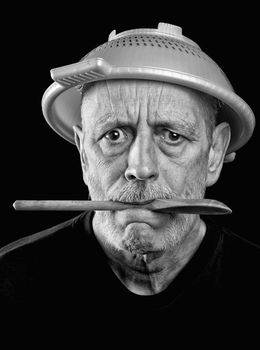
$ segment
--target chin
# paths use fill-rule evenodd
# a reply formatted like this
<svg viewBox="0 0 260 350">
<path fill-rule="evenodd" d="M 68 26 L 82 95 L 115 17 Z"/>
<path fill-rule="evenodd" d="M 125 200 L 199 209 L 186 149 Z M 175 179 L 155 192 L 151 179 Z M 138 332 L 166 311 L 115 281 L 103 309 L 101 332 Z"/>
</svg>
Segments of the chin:
<svg viewBox="0 0 260 350">
<path fill-rule="evenodd" d="M 167 215 L 164 215 L 164 222 L 159 226 L 149 219 L 149 222 L 133 222 L 127 223 L 123 220 L 118 221 L 116 213 L 108 212 L 98 212 L 94 215 L 100 215 L 99 222 L 102 222 L 102 227 L 107 227 L 104 233 L 104 237 L 107 244 L 117 250 L 122 250 L 137 254 L 145 254 L 149 252 L 169 251 L 173 249 L 183 241 L 187 233 L 193 225 L 194 215 L 181 214 L 177 214 L 171 217 Z"/>
<path fill-rule="evenodd" d="M 173 236 L 173 232 L 169 232 L 168 230 L 161 230 L 155 229 L 149 225 L 144 223 L 131 223 L 126 227 L 121 243 L 121 248 L 135 254 L 148 254 L 148 253 L 164 251 L 173 247 L 178 241 L 180 240 Z"/>
</svg>

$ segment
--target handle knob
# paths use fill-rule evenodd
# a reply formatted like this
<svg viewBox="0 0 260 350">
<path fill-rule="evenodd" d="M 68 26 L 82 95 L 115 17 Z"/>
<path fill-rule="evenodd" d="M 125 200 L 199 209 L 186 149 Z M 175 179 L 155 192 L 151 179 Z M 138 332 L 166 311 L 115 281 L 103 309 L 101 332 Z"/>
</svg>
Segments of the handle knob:
<svg viewBox="0 0 260 350">
<path fill-rule="evenodd" d="M 165 33 L 174 35 L 179 36 L 183 35 L 182 34 L 182 28 L 178 26 L 166 23 L 160 22 L 158 25 L 158 31 Z"/>
</svg>

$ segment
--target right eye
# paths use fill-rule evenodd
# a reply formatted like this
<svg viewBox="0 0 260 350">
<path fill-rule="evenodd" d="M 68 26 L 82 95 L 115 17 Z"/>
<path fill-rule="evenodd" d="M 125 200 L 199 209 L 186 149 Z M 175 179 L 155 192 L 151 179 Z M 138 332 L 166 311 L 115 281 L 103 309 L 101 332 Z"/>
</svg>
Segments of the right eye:
<svg viewBox="0 0 260 350">
<path fill-rule="evenodd" d="M 127 134 L 122 131 L 122 129 L 118 128 L 116 128 L 106 133 L 104 137 L 110 142 L 113 143 L 119 143 L 123 141 L 123 140 L 127 138 Z"/>
</svg>

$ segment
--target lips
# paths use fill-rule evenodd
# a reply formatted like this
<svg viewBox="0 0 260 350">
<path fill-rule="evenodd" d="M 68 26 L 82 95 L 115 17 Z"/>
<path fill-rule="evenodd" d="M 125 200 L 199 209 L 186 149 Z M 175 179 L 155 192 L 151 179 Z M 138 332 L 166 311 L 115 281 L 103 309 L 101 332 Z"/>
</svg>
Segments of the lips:
<svg viewBox="0 0 260 350">
<path fill-rule="evenodd" d="M 125 228 L 129 225 L 148 225 L 153 228 L 156 229 L 162 228 L 165 225 L 166 221 L 166 216 L 170 215 L 168 214 L 164 214 L 152 211 L 142 207 L 141 205 L 138 205 L 138 207 L 133 207 L 133 209 L 128 209 L 121 211 L 116 212 L 116 220 L 120 226 Z M 147 228 L 143 227 L 142 230 L 143 230 Z M 138 228 L 141 229 L 141 227 Z"/>
</svg>

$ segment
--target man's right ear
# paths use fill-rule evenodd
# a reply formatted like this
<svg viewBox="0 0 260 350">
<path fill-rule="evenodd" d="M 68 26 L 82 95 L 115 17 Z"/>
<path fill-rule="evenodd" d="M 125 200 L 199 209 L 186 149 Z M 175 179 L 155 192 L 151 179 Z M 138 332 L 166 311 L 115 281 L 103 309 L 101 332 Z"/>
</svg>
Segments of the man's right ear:
<svg viewBox="0 0 260 350">
<path fill-rule="evenodd" d="M 80 126 L 76 125 L 73 126 L 74 134 L 74 140 L 77 147 L 80 153 L 82 147 L 81 144 L 82 146 L 83 135 L 82 128 Z"/>
<path fill-rule="evenodd" d="M 77 125 L 75 125 L 73 126 L 74 134 L 74 140 L 80 154 L 80 158 L 83 171 L 84 170 L 85 170 L 87 165 L 87 161 L 83 145 L 83 132 L 81 127 Z"/>
</svg>

